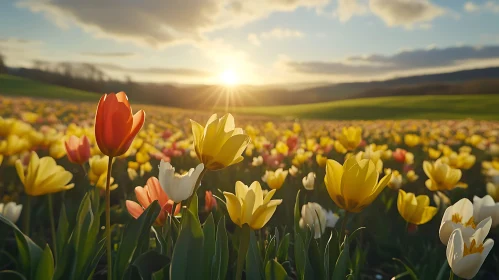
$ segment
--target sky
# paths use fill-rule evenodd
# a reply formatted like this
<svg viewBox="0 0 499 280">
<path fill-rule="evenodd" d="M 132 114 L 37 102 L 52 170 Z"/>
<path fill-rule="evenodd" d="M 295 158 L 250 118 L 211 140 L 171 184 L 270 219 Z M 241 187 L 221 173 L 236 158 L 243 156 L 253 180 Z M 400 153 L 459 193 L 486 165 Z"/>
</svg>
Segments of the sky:
<svg viewBox="0 0 499 280">
<path fill-rule="evenodd" d="M 446 72 L 480 67 L 499 66 L 499 0 L 272 0 L 63 0 L 1 0 L 0 5 L 0 52 L 5 57 L 6 65 L 14 67 L 31 67 L 36 60 L 52 64 L 63 62 L 94 64 L 112 78 L 122 79 L 129 77 L 137 81 L 195 84 L 250 84 L 254 85 L 334 83 L 341 82 L 378 80 L 411 75 Z"/>
</svg>

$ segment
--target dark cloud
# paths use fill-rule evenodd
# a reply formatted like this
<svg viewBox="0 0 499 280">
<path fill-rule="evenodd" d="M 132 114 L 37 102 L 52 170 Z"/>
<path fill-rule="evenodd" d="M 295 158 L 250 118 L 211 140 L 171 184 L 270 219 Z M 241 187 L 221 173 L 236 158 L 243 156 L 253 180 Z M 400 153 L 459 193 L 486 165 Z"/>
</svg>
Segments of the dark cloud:
<svg viewBox="0 0 499 280">
<path fill-rule="evenodd" d="M 358 76 L 377 75 L 406 71 L 437 68 L 453 66 L 457 66 L 468 61 L 485 61 L 491 59 L 499 59 L 499 46 L 487 46 L 481 47 L 463 46 L 438 49 L 438 48 L 424 49 L 405 51 L 389 56 L 380 55 L 360 56 L 356 56 L 350 57 L 343 61 L 332 62 L 316 61 L 303 62 L 291 61 L 287 61 L 287 66 L 293 70 L 300 73 L 315 74 L 338 75 L 354 75 Z"/>
<path fill-rule="evenodd" d="M 414 23 L 428 22 L 439 16 L 443 15 L 446 11 L 444 9 L 426 0 L 370 0 L 369 5 L 372 12 L 379 17 L 389 26 L 402 26 L 411 27 Z"/>
</svg>

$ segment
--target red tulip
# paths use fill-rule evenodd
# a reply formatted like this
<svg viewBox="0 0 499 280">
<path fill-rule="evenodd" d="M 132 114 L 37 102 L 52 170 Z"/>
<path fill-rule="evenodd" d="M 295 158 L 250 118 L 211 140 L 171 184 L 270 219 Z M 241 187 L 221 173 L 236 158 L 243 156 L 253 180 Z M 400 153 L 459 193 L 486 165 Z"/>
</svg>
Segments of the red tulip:
<svg viewBox="0 0 499 280">
<path fill-rule="evenodd" d="M 167 218 L 168 214 L 172 213 L 174 201 L 170 200 L 168 196 L 161 187 L 160 183 L 156 177 L 151 177 L 146 183 L 145 187 L 136 187 L 135 190 L 136 197 L 140 204 L 130 200 L 126 200 L 126 206 L 128 211 L 136 220 L 153 201 L 157 200 L 160 206 L 161 206 L 161 210 L 155 222 L 156 224 L 160 226 L 164 224 Z M 177 204 L 175 210 L 175 214 L 178 214 L 180 210 L 180 204 Z"/>
<path fill-rule="evenodd" d="M 217 207 L 217 202 L 214 196 L 213 196 L 211 191 L 206 191 L 205 194 L 205 210 L 206 212 L 210 212 L 212 209 Z"/>
<path fill-rule="evenodd" d="M 129 148 L 133 140 L 143 125 L 145 118 L 145 113 L 142 109 L 132 116 L 131 107 L 127 97 L 123 91 L 118 93 L 104 94 L 101 98 L 98 105 L 95 120 L 95 136 L 97 144 L 102 153 L 111 157 L 119 156 L 125 153 Z"/>
<path fill-rule="evenodd" d="M 392 156 L 397 162 L 404 163 L 407 151 L 403 149 L 397 148 L 392 154 Z"/>
<path fill-rule="evenodd" d="M 88 139 L 85 135 L 81 138 L 75 137 L 77 136 L 71 135 L 69 140 L 65 142 L 65 146 L 68 158 L 70 162 L 82 165 L 89 160 L 90 156 L 90 144 Z"/>
</svg>

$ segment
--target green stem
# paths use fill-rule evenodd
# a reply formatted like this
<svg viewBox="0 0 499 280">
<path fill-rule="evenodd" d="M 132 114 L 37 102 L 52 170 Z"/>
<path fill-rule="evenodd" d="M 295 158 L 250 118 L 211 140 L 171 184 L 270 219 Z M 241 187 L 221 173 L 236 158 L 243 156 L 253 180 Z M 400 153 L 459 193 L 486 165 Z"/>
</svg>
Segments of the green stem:
<svg viewBox="0 0 499 280">
<path fill-rule="evenodd" d="M 241 229 L 240 240 L 240 241 L 238 253 L 237 265 L 236 276 L 236 280 L 241 280 L 242 278 L 242 273 L 247 253 L 249 247 L 250 235 L 250 231 L 251 231 L 250 227 L 246 224 L 245 223 Z"/>
<path fill-rule="evenodd" d="M 112 168 L 112 161 L 113 157 L 109 156 L 108 168 L 107 172 L 106 191 L 105 195 L 106 203 L 106 210 L 105 208 L 106 216 L 106 224 L 105 229 L 106 239 L 107 251 L 106 249 L 107 255 L 107 261 L 108 269 L 107 278 L 108 280 L 112 280 L 112 245 L 111 234 L 110 211 L 110 184 Z"/>
<path fill-rule="evenodd" d="M 23 211 L 25 211 L 24 219 L 24 223 L 23 228 L 24 228 L 24 232 L 28 237 L 30 234 L 30 216 L 31 208 L 30 206 L 31 202 L 31 198 L 28 194 L 27 197 L 25 205 L 23 205 Z"/>
<path fill-rule="evenodd" d="M 57 259 L 57 252 L 56 235 L 55 224 L 53 212 L 53 206 L 52 195 L 50 194 L 48 194 L 48 204 L 49 214 L 51 229 L 51 234 L 52 238 L 54 255 L 54 259 L 58 260 Z"/>
<path fill-rule="evenodd" d="M 454 280 L 454 274 L 452 270 L 450 272 L 449 280 Z"/>
<path fill-rule="evenodd" d="M 205 174 L 208 171 L 205 167 L 201 173 L 198 178 L 197 180 L 192 194 L 191 197 L 188 198 L 186 202 L 186 206 L 189 210 L 193 195 L 196 194 L 198 189 Z"/>
<path fill-rule="evenodd" d="M 349 214 L 349 213 L 350 212 L 346 211 L 344 216 L 343 219 L 341 228 L 340 237 L 340 241 L 339 239 L 340 245 L 343 242 L 344 238 L 346 235 L 346 227 Z"/>
</svg>

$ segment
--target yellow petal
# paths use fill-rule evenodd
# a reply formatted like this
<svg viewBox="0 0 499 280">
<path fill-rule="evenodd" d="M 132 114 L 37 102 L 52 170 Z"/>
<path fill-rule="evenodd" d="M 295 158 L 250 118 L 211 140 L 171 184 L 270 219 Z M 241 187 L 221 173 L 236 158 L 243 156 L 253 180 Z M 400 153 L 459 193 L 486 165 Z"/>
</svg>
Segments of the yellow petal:
<svg viewBox="0 0 499 280">
<path fill-rule="evenodd" d="M 241 227 L 242 226 L 241 217 L 242 212 L 240 200 L 233 194 L 228 192 L 223 193 L 226 199 L 226 203 L 228 212 L 231 219 L 235 224 Z"/>
<path fill-rule="evenodd" d="M 255 193 L 251 188 L 246 194 L 245 198 L 243 199 L 242 208 L 242 212 L 241 217 L 242 215 L 242 224 L 249 223 L 250 223 L 252 215 L 253 215 L 253 210 L 255 202 Z"/>
</svg>

